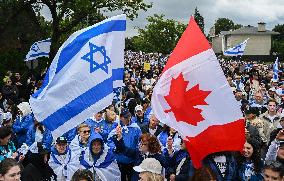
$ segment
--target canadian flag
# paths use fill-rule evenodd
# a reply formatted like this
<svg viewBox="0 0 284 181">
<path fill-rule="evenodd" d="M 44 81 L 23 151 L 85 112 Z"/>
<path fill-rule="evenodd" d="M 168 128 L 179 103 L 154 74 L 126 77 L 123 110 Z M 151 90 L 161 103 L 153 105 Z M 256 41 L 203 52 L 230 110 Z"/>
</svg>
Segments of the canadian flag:
<svg viewBox="0 0 284 181">
<path fill-rule="evenodd" d="M 176 129 L 184 139 L 194 165 L 197 168 L 201 167 L 202 160 L 209 154 L 222 151 L 242 151 L 245 140 L 245 125 L 240 108 L 238 106 L 234 96 L 217 59 L 209 43 L 196 23 L 193 17 L 191 17 L 189 24 L 172 53 L 153 91 L 151 104 L 155 115 L 162 122 Z"/>
</svg>

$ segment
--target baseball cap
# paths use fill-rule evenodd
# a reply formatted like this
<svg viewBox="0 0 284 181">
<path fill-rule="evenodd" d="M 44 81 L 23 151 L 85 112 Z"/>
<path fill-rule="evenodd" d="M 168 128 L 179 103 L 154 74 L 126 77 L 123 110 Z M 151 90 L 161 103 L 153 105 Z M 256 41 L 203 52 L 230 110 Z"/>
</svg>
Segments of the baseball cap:
<svg viewBox="0 0 284 181">
<path fill-rule="evenodd" d="M 143 111 L 143 107 L 141 105 L 137 105 L 135 108 L 135 112 L 139 111 Z"/>
<path fill-rule="evenodd" d="M 157 174 L 161 174 L 162 170 L 162 167 L 159 161 L 154 158 L 146 158 L 146 160 L 145 158 L 139 166 L 138 166 L 133 167 L 133 169 L 137 172 L 146 172 L 146 171 Z"/>
<path fill-rule="evenodd" d="M 58 144 L 61 143 L 65 143 L 66 144 L 67 143 L 67 139 L 64 137 L 58 137 L 56 140 L 57 145 Z"/>
</svg>

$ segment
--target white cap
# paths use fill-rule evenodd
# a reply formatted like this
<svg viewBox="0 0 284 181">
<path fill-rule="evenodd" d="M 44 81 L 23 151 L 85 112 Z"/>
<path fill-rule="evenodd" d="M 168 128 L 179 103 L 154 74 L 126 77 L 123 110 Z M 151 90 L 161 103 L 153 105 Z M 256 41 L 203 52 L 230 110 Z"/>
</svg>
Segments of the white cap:
<svg viewBox="0 0 284 181">
<path fill-rule="evenodd" d="M 154 158 L 146 158 L 146 160 L 145 158 L 139 166 L 138 166 L 133 167 L 133 169 L 137 172 L 146 172 L 146 171 L 157 174 L 161 174 L 162 172 L 162 167 L 159 161 Z"/>
<path fill-rule="evenodd" d="M 135 108 L 135 112 L 139 111 L 143 111 L 143 107 L 141 105 L 137 105 Z"/>
</svg>

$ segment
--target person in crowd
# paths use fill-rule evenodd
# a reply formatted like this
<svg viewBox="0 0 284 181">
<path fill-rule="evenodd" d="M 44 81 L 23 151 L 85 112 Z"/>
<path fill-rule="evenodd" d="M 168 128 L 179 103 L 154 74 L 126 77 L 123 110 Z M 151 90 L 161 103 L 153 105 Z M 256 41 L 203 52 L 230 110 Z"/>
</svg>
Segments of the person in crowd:
<svg viewBox="0 0 284 181">
<path fill-rule="evenodd" d="M 57 180 L 64 181 L 70 181 L 73 175 L 78 169 L 80 165 L 79 158 L 79 156 L 74 153 L 70 150 L 68 146 L 67 139 L 64 137 L 59 137 L 56 139 L 56 143 L 51 149 L 51 155 L 48 163 L 49 165 L 57 176 Z"/>
<path fill-rule="evenodd" d="M 237 161 L 238 161 L 238 174 L 239 180 L 245 181 L 248 180 L 254 181 L 263 180 L 262 174 L 262 170 L 263 164 L 261 160 L 260 151 L 260 145 L 257 141 L 252 138 L 247 138 L 247 139 L 244 145 L 243 152 L 242 156 L 239 157 Z"/>
<path fill-rule="evenodd" d="M 16 160 L 11 158 L 7 158 L 1 162 L 0 163 L 0 181 L 20 181 L 21 173 L 21 168 L 22 170 L 20 163 Z"/>
<path fill-rule="evenodd" d="M 259 142 L 260 142 L 261 146 L 262 147 L 266 145 L 268 140 L 267 139 L 266 135 L 264 131 L 264 127 L 265 122 L 264 122 L 260 119 L 257 117 L 258 111 L 259 110 L 255 107 L 250 107 L 248 111 L 247 109 L 245 116 L 246 124 L 246 128 L 249 133 L 251 137 L 255 137 Z M 255 127 L 258 131 L 258 134 L 254 130 Z M 259 139 L 259 137 L 256 137 L 255 136 L 259 135 L 260 137 L 262 139 Z"/>
<path fill-rule="evenodd" d="M 132 148 L 136 148 L 138 147 L 139 139 L 141 135 L 141 131 L 139 125 L 138 127 L 137 123 L 131 122 L 131 118 L 132 116 L 128 109 L 124 108 L 122 108 L 120 115 L 120 122 L 119 127 L 121 127 L 121 133 L 123 138 L 123 142 L 126 147 Z M 118 129 L 113 129 L 110 133 L 108 138 L 110 147 L 113 149 L 116 149 L 116 159 L 118 163 L 120 171 L 121 171 L 121 178 L 122 180 L 126 180 L 126 179 L 130 180 L 132 175 L 133 169 L 132 169 L 135 162 L 134 158 L 117 151 L 116 144 L 115 145 L 116 138 L 112 138 L 116 136 L 116 130 Z"/>
<path fill-rule="evenodd" d="M 95 180 L 104 181 L 106 181 L 111 180 L 116 181 L 120 180 L 121 174 L 117 163 L 115 159 L 115 156 L 110 148 L 105 144 L 104 145 L 103 139 L 100 134 L 96 134 L 93 138 L 90 145 L 89 149 L 83 151 L 80 161 L 80 162 L 84 169 L 88 169 L 93 173 L 94 177 Z"/>
<path fill-rule="evenodd" d="M 268 149 L 265 160 L 268 161 L 274 161 L 276 160 L 283 164 L 284 164 L 284 130 L 280 130 L 282 131 L 279 131 L 274 141 L 271 142 L 271 144 Z"/>
<path fill-rule="evenodd" d="M 266 162 L 266 164 L 265 164 L 263 173 L 264 177 L 264 181 L 284 181 L 284 168 L 283 164 L 279 163 L 281 162 L 275 161 L 268 161 L 270 162 Z"/>
<path fill-rule="evenodd" d="M 139 173 L 140 180 L 143 181 L 163 181 L 164 179 L 162 173 L 162 167 L 160 163 L 157 159 L 153 158 L 147 158 L 143 160 L 140 165 L 133 167 L 134 170 Z"/>
<path fill-rule="evenodd" d="M 142 126 L 141 129 L 142 133 L 145 134 L 145 133 L 149 133 L 156 136 L 157 137 L 162 131 L 162 127 L 159 125 L 160 121 L 156 118 L 154 114 L 151 114 L 151 116 L 148 124 Z"/>
<path fill-rule="evenodd" d="M 90 170 L 86 169 L 80 169 L 76 171 L 72 177 L 71 181 L 94 181 L 93 177 L 93 173 Z"/>
<path fill-rule="evenodd" d="M 268 100 L 268 105 L 267 103 L 268 110 L 264 113 L 260 115 L 260 119 L 261 119 L 268 124 L 264 124 L 269 128 L 265 128 L 265 131 L 264 129 L 267 138 L 269 138 L 270 135 L 273 130 L 279 127 L 280 123 L 280 120 L 281 116 L 277 111 L 277 104 L 276 100 L 270 99 L 272 100 Z"/>
<path fill-rule="evenodd" d="M 18 113 L 18 115 L 14 124 L 13 125 L 13 131 L 16 133 L 17 137 L 17 144 L 19 148 L 26 140 L 27 133 L 29 129 L 29 128 L 34 122 L 34 117 L 33 117 L 31 108 L 28 102 L 22 102 L 17 106 L 19 110 Z"/>
<path fill-rule="evenodd" d="M 43 143 L 35 142 L 29 149 L 28 155 L 27 158 L 25 158 L 28 163 L 26 167 L 23 170 L 21 178 L 21 181 L 52 181 L 57 179 L 56 175 L 48 163 L 50 152 L 41 144 Z"/>
<path fill-rule="evenodd" d="M 12 100 L 15 104 L 18 100 L 18 98 L 19 92 L 16 86 L 12 84 L 12 82 L 10 78 L 6 78 L 5 80 L 5 84 L 2 89 L 2 92 L 4 99 L 8 100 Z"/>
<path fill-rule="evenodd" d="M 249 104 L 250 107 L 254 107 L 258 108 L 259 113 L 258 115 L 265 112 L 267 109 L 266 103 L 264 99 L 263 94 L 259 91 L 254 94 L 254 98 Z"/>
<path fill-rule="evenodd" d="M 12 129 L 9 127 L 0 127 L 0 162 L 4 160 L 6 158 L 17 158 L 18 154 L 17 155 L 16 149 L 13 142 L 11 141 L 10 140 L 12 133 Z"/>
<path fill-rule="evenodd" d="M 272 131 L 270 135 L 270 141 L 269 146 L 271 143 L 276 137 L 279 132 L 284 129 L 284 117 L 281 117 L 279 122 L 280 126 Z"/>
<path fill-rule="evenodd" d="M 184 141 L 182 139 L 180 150 L 176 151 L 174 151 L 173 144 L 173 140 L 170 141 L 172 142 L 167 145 L 169 145 L 169 149 L 163 154 L 170 158 L 170 166 L 167 172 L 171 181 L 178 181 L 189 180 L 190 176 L 189 178 L 190 166 L 191 160 Z"/>
<path fill-rule="evenodd" d="M 244 89 L 244 85 L 241 79 L 241 76 L 240 75 L 236 75 L 234 80 L 233 81 L 234 86 L 235 86 L 237 91 L 243 91 Z"/>
<path fill-rule="evenodd" d="M 207 167 L 214 176 L 216 176 L 216 180 L 220 181 L 225 180 L 237 180 L 238 175 L 237 162 L 234 155 L 236 155 L 234 153 L 230 152 L 217 152 L 219 153 L 214 153 L 207 156 L 203 161 L 203 167 Z M 190 165 L 190 169 L 189 176 L 191 179 L 195 174 L 196 170 L 191 163 Z"/>
<path fill-rule="evenodd" d="M 28 130 L 25 143 L 29 146 L 30 146 L 35 142 L 42 142 L 45 147 L 49 149 L 51 148 L 52 141 L 53 139 L 50 131 L 43 126 L 42 124 L 35 120 L 34 119 L 34 124 L 30 126 L 29 130 Z"/>
<path fill-rule="evenodd" d="M 141 105 L 137 105 L 135 108 L 135 115 L 132 119 L 132 121 L 137 123 L 140 128 L 145 125 L 149 123 L 149 119 L 144 116 L 143 107 Z"/>
<path fill-rule="evenodd" d="M 168 158 L 162 155 L 161 150 L 161 146 L 158 139 L 154 136 L 149 134 L 142 134 L 140 138 L 139 148 L 133 147 L 127 147 L 124 142 L 124 138 L 122 135 L 122 129 L 119 125 L 116 129 L 116 135 L 117 139 L 113 139 L 116 146 L 116 152 L 125 155 L 134 159 L 134 166 L 136 166 L 140 164 L 144 159 L 149 158 L 153 158 L 157 159 L 164 168 L 168 168 Z M 135 171 L 132 176 L 131 180 L 133 180 L 133 181 L 138 179 L 138 175 Z"/>
<path fill-rule="evenodd" d="M 118 119 L 116 114 L 113 110 L 107 109 L 105 115 L 104 123 L 103 128 L 104 128 L 101 134 L 104 140 L 104 142 L 107 142 L 107 139 L 110 132 L 117 127 L 118 123 L 117 124 L 118 120 L 116 119 Z"/>
<path fill-rule="evenodd" d="M 71 140 L 70 147 L 71 151 L 75 153 L 80 155 L 82 151 L 88 149 L 91 141 L 91 131 L 90 127 L 86 124 L 81 124 L 77 127 L 78 135 L 76 135 L 72 141 Z"/>
<path fill-rule="evenodd" d="M 157 138 L 158 138 L 163 148 L 167 148 L 167 143 L 168 137 L 171 137 L 173 140 L 173 144 L 175 152 L 176 151 L 180 149 L 180 144 L 182 139 L 181 138 L 177 131 L 175 129 L 168 126 L 165 126 L 164 129 L 164 131 L 159 134 Z"/>
<path fill-rule="evenodd" d="M 12 81 L 13 83 L 17 88 L 19 92 L 19 98 L 24 98 L 25 85 L 24 84 L 21 78 L 21 76 L 19 72 L 15 72 L 14 75 L 13 77 L 12 75 Z"/>
<path fill-rule="evenodd" d="M 94 132 L 98 133 L 102 133 L 104 128 L 104 122 L 105 122 L 103 118 L 103 111 L 101 111 L 97 113 L 92 117 L 86 120 L 85 123 L 86 124 L 90 127 L 91 131 L 91 134 L 94 134 Z"/>
<path fill-rule="evenodd" d="M 142 101 L 142 103 L 144 115 L 146 118 L 150 119 L 150 114 L 151 116 L 152 109 L 150 105 L 150 100 L 148 98 L 144 98 Z"/>
<path fill-rule="evenodd" d="M 2 92 L 0 92 L 0 109 L 4 110 L 2 111 L 7 111 L 7 99 L 4 98 Z"/>
</svg>

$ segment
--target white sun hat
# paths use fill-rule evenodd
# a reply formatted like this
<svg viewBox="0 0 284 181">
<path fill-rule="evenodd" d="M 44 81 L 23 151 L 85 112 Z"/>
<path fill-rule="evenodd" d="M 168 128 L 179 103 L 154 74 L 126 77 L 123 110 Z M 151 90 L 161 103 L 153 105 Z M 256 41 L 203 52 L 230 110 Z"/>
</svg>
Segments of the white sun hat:
<svg viewBox="0 0 284 181">
<path fill-rule="evenodd" d="M 157 174 L 161 174 L 162 170 L 162 167 L 159 161 L 154 158 L 146 158 L 146 160 L 145 158 L 139 166 L 138 166 L 133 167 L 133 169 L 137 172 L 146 172 L 146 171 Z"/>
</svg>

